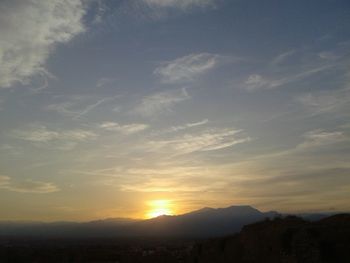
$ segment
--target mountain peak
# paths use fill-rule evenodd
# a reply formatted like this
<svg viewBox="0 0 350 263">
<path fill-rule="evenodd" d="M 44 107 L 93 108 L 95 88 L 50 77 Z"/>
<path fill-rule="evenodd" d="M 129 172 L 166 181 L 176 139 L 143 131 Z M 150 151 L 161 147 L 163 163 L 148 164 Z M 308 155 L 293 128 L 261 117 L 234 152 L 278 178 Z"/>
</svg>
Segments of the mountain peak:
<svg viewBox="0 0 350 263">
<path fill-rule="evenodd" d="M 202 208 L 201 209 L 190 212 L 187 214 L 193 214 L 204 213 L 209 212 L 215 210 L 214 208 L 206 207 Z"/>
<path fill-rule="evenodd" d="M 253 207 L 248 205 L 235 205 L 223 208 L 215 208 L 205 207 L 192 212 L 180 215 L 162 215 L 154 218 L 143 220 L 139 220 L 124 218 L 110 218 L 82 223 L 56 223 L 41 224 L 7 227 L 9 224 L 0 225 L 0 234 L 22 233 L 24 235 L 38 235 L 45 233 L 49 236 L 67 236 L 114 237 L 153 236 L 182 237 L 213 237 L 236 233 L 245 225 L 259 221 L 268 217 L 270 218 L 275 217 L 275 214 L 270 212 L 266 213 L 261 212 Z"/>
<path fill-rule="evenodd" d="M 238 212 L 255 212 L 262 213 L 259 210 L 251 206 L 247 205 L 234 205 L 224 208 L 220 208 L 223 209 L 230 210 L 234 210 Z"/>
<path fill-rule="evenodd" d="M 246 213 L 250 212 L 257 213 L 261 213 L 260 211 L 256 209 L 251 206 L 247 205 L 232 205 L 232 206 L 221 208 L 217 208 L 205 207 L 198 210 L 193 211 L 188 213 L 189 214 L 195 214 L 211 212 L 228 211 L 234 211 L 238 213 L 242 212 Z"/>
</svg>

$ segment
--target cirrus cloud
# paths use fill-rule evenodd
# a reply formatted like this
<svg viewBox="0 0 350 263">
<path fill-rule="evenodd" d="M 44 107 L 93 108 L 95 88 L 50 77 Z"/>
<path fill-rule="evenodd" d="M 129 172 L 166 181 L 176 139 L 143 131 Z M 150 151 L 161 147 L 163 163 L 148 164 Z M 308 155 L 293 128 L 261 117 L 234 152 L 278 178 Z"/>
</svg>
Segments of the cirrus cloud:
<svg viewBox="0 0 350 263">
<path fill-rule="evenodd" d="M 341 131 L 327 131 L 319 129 L 320 130 L 315 130 L 308 132 L 304 135 L 305 140 L 302 144 L 298 145 L 298 149 L 306 149 L 324 146 L 326 146 L 337 143 L 342 142 L 349 140 L 345 134 Z"/>
<path fill-rule="evenodd" d="M 148 128 L 149 126 L 150 125 L 139 123 L 134 123 L 122 125 L 118 123 L 114 122 L 103 122 L 99 127 L 105 130 L 110 131 L 117 131 L 123 134 L 124 134 L 128 135 L 140 132 Z"/>
<path fill-rule="evenodd" d="M 150 116 L 167 111 L 171 111 L 173 106 L 176 104 L 189 99 L 190 97 L 187 92 L 185 88 L 178 90 L 173 90 L 160 92 L 144 97 L 141 102 L 133 111 L 134 114 L 145 116 Z"/>
<path fill-rule="evenodd" d="M 218 1 L 214 0 L 143 0 L 143 2 L 150 6 L 165 8 L 175 8 L 185 10 L 195 7 L 205 7 L 212 6 Z"/>
<path fill-rule="evenodd" d="M 65 43 L 69 41 L 75 36 L 85 30 L 82 20 L 85 13 L 85 8 L 81 0 L 49 0 L 51 1 L 39 0 L 24 1 L 18 0 L 5 0 L 0 2 L 0 30 L 1 34 L 0 47 L 0 87 L 10 87 L 17 83 L 26 84 L 32 76 L 39 75 L 48 75 L 45 67 L 45 63 L 53 49 L 58 43 Z"/>
<path fill-rule="evenodd" d="M 152 151 L 168 152 L 172 152 L 176 155 L 183 154 L 187 154 L 195 152 L 200 152 L 213 151 L 222 149 L 230 147 L 240 143 L 249 142 L 252 138 L 240 134 L 243 130 L 227 129 L 210 129 L 198 134 L 186 134 L 179 137 L 174 138 L 166 140 L 157 140 L 148 142 L 148 148 Z"/>
<path fill-rule="evenodd" d="M 34 193 L 43 194 L 56 192 L 60 190 L 57 186 L 52 183 L 48 182 L 35 181 L 31 180 L 17 181 L 12 180 L 10 177 L 6 176 L 1 176 L 0 174 L 0 189 L 4 189 L 15 192 L 24 193 Z"/>
<path fill-rule="evenodd" d="M 170 84 L 179 83 L 189 82 L 193 81 L 200 76 L 217 66 L 220 61 L 222 56 L 216 54 L 204 53 L 200 53 L 196 54 L 192 54 L 182 57 L 176 59 L 172 61 L 165 62 L 154 70 L 154 74 L 160 78 L 161 82 Z"/>
<path fill-rule="evenodd" d="M 12 137 L 18 139 L 29 142 L 37 146 L 44 146 L 61 150 L 72 150 L 78 143 L 90 140 L 95 139 L 98 135 L 91 131 L 87 130 L 78 129 L 66 130 L 55 130 L 49 129 L 44 125 L 29 125 L 26 129 L 18 130 L 13 130 L 11 134 Z"/>
</svg>

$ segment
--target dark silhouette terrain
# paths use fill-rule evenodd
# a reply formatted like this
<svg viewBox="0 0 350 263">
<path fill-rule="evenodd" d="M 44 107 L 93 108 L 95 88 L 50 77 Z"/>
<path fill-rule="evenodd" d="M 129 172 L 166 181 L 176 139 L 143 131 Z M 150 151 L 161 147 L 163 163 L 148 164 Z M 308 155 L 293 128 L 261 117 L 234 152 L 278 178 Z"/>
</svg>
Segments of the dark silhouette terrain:
<svg viewBox="0 0 350 263">
<path fill-rule="evenodd" d="M 3 223 L 0 236 L 0 262 L 124 262 L 154 262 L 223 263 L 227 262 L 242 263 L 266 262 L 273 263 L 305 263 L 350 262 L 350 214 L 340 214 L 328 217 L 315 221 L 306 220 L 295 216 L 281 216 L 274 212 L 262 213 L 250 206 L 236 206 L 222 209 L 206 208 L 179 216 L 163 216 L 153 219 L 140 221 L 120 219 L 103 220 L 86 223 L 53 223 L 49 224 L 35 223 L 19 224 Z M 102 236 L 108 231 L 114 231 L 111 235 Z M 123 231 L 130 231 L 129 235 L 122 235 Z M 83 231 L 91 231 L 83 236 Z M 68 231 L 72 231 L 68 236 Z M 6 231 L 5 226 L 9 227 Z"/>
<path fill-rule="evenodd" d="M 205 208 L 185 214 L 176 216 L 161 216 L 156 218 L 145 220 L 119 219 L 111 219 L 95 221 L 84 223 L 65 222 L 47 223 L 40 223 L 36 222 L 26 223 L 18 223 L 6 222 L 0 223 L 0 236 L 18 236 L 41 237 L 63 237 L 84 238 L 111 237 L 109 238 L 152 237 L 203 238 L 222 236 L 235 233 L 241 230 L 244 225 L 262 220 L 268 217 L 274 217 L 278 215 L 276 212 L 262 212 L 249 206 L 230 206 L 232 207 L 214 209 L 212 208 Z"/>
<path fill-rule="evenodd" d="M 276 218 L 272 220 L 268 220 L 245 226 L 240 233 L 235 235 L 201 242 L 196 245 L 192 252 L 191 259 L 189 262 L 203 263 L 210 262 L 215 262 L 256 263 L 260 262 L 279 263 L 293 263 L 346 262 L 350 262 L 350 214 L 340 214 L 313 222 L 309 222 L 297 217 L 289 216 L 285 218 Z"/>
</svg>

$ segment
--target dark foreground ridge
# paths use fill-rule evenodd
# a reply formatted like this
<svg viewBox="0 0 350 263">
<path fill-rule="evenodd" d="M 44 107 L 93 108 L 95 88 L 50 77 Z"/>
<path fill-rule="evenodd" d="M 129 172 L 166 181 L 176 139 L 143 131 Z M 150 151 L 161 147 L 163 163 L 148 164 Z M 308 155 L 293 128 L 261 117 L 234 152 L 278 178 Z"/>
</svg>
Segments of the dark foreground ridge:
<svg viewBox="0 0 350 263">
<path fill-rule="evenodd" d="M 279 263 L 309 263 L 350 262 L 350 214 L 340 214 L 312 222 L 293 216 L 288 216 L 284 218 L 278 217 L 247 225 L 237 234 L 214 238 L 197 240 L 191 239 L 155 237 L 131 238 L 87 238 L 81 239 L 63 238 L 49 239 L 14 237 L 0 237 L 0 262 L 113 262 L 126 263 L 131 262 L 202 263 L 224 263 L 228 262 L 239 263 L 256 263 L 260 262 Z"/>
<path fill-rule="evenodd" d="M 297 263 L 346 262 L 350 262 L 350 214 L 341 214 L 329 217 L 316 222 L 310 222 L 294 216 L 289 216 L 285 218 L 276 218 L 272 220 L 268 220 L 245 226 L 240 233 L 235 235 L 201 242 L 195 245 L 191 257 L 191 262 L 203 263 L 210 262 L 258 263 L 258 262 L 281 263 Z"/>
</svg>

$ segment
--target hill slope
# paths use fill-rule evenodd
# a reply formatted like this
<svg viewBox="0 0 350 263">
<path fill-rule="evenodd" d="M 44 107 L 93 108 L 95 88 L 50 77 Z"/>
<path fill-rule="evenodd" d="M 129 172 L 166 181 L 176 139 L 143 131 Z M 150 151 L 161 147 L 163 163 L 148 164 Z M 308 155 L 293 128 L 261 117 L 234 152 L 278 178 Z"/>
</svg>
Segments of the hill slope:
<svg viewBox="0 0 350 263">
<path fill-rule="evenodd" d="M 245 262 L 254 263 L 267 262 L 271 263 L 288 262 L 294 263 L 303 262 L 313 263 L 324 262 L 350 262 L 350 214 L 342 214 L 329 217 L 316 222 L 306 221 L 298 217 L 277 218 L 273 220 L 267 220 L 257 223 L 245 226 L 239 234 L 223 238 L 214 239 L 199 243 L 194 248 L 189 262 L 206 263 L 212 262 L 223 263 L 230 262 L 241 263 Z"/>
<path fill-rule="evenodd" d="M 231 234 L 238 232 L 244 225 L 262 220 L 268 217 L 273 217 L 279 215 L 275 212 L 263 213 L 256 209 L 249 206 L 231 206 L 231 207 L 215 209 L 211 208 L 206 208 L 181 215 L 175 216 L 162 216 L 148 220 L 112 219 L 95 221 L 84 223 L 61 222 L 53 223 L 16 223 L 6 222 L 0 223 L 0 235 L 5 236 L 31 236 L 78 237 L 188 237 L 192 238 L 213 237 Z"/>
</svg>

